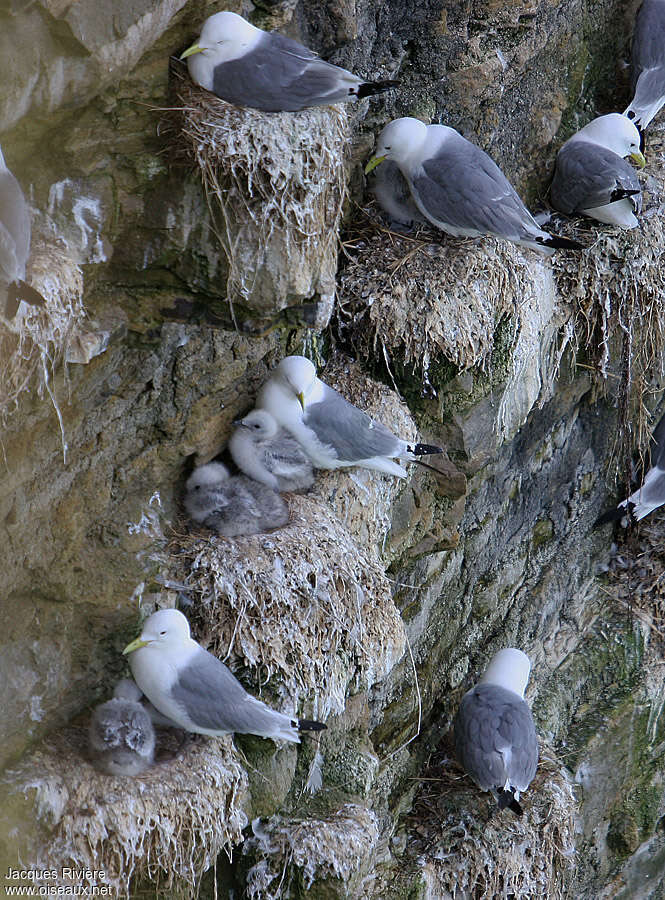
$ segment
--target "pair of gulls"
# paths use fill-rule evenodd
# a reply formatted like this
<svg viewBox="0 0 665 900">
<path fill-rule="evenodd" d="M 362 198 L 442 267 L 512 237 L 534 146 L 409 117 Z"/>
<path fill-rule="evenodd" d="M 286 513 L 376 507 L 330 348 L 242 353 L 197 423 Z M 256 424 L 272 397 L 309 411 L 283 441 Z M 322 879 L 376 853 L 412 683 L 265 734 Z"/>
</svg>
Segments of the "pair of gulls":
<svg viewBox="0 0 665 900">
<path fill-rule="evenodd" d="M 580 244 L 542 230 L 501 170 L 485 152 L 447 126 L 429 125 L 408 117 L 390 122 L 379 135 L 376 153 L 366 168 L 367 173 L 384 160 L 394 163 L 380 176 L 376 191 L 378 201 L 392 218 L 402 223 L 422 218 L 451 235 L 461 237 L 492 235 L 551 255 L 556 248 L 580 249 Z M 198 41 L 184 52 L 193 81 L 230 103 L 271 112 L 299 110 L 308 107 L 361 98 L 396 86 L 397 81 L 367 82 L 347 71 L 320 60 L 311 50 L 281 35 L 260 30 L 233 12 L 224 11 L 207 18 Z M 629 120 L 616 114 L 596 120 L 564 144 L 558 162 L 552 201 L 561 212 L 586 214 L 601 221 L 632 227 L 638 223 L 633 213 L 641 208 L 640 184 L 624 157 L 631 156 L 643 165 L 638 131 Z"/>
<path fill-rule="evenodd" d="M 215 462 L 196 468 L 186 483 L 185 508 L 193 519 L 227 537 L 257 533 L 282 526 L 289 520 L 288 507 L 278 492 L 307 490 L 314 482 L 313 468 L 326 469 L 360 466 L 404 478 L 407 472 L 394 458 L 418 461 L 420 456 L 441 453 L 441 447 L 406 441 L 356 407 L 318 377 L 314 365 L 303 356 L 289 356 L 280 362 L 258 393 L 255 409 L 239 421 L 229 443 L 232 458 L 243 474 L 231 477 L 223 464 Z"/>
<path fill-rule="evenodd" d="M 155 744 L 153 722 L 215 737 L 230 733 L 247 733 L 299 743 L 301 731 L 322 731 L 326 726 L 321 722 L 299 719 L 273 709 L 248 693 L 225 665 L 191 638 L 188 619 L 174 608 L 157 611 L 147 619 L 139 637 L 124 648 L 135 683 L 125 679 L 116 688 L 113 699 L 94 710 L 89 731 L 89 743 L 92 759 L 100 770 L 116 775 L 138 775 L 153 765 Z M 533 719 L 524 695 L 530 672 L 530 660 L 521 650 L 510 648 L 499 651 L 492 659 L 479 683 L 463 696 L 454 724 L 456 752 L 460 763 L 483 791 L 493 791 L 501 808 L 508 807 L 520 815 L 519 796 L 534 778 L 538 760 L 538 743 Z M 142 693 L 149 703 L 140 703 Z"/>
</svg>

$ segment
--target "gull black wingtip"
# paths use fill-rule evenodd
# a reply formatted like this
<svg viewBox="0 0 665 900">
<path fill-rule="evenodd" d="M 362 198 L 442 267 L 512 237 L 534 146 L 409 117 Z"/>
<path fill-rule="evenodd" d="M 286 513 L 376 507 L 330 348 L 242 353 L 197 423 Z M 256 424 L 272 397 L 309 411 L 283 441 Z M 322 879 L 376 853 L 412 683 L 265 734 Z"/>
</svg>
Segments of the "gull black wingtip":
<svg viewBox="0 0 665 900">
<path fill-rule="evenodd" d="M 323 723 L 317 721 L 300 719 L 297 723 L 297 727 L 299 731 L 318 731 L 327 730 L 327 726 Z"/>
<path fill-rule="evenodd" d="M 426 455 L 439 454 L 443 453 L 443 448 L 438 446 L 425 444 L 421 443 L 417 443 L 413 448 L 411 452 L 416 456 L 422 456 Z"/>
<path fill-rule="evenodd" d="M 515 798 L 513 792 L 509 790 L 499 789 L 497 792 L 497 797 L 499 809 L 504 809 L 509 808 L 517 817 L 522 817 L 524 812 L 523 808 Z"/>
<path fill-rule="evenodd" d="M 563 237 L 550 235 L 548 238 L 544 238 L 536 237 L 536 242 L 550 248 L 555 249 L 582 250 L 584 249 L 584 245 L 575 240 Z"/>
<path fill-rule="evenodd" d="M 385 81 L 371 82 L 366 82 L 359 85 L 357 92 L 358 99 L 362 99 L 366 97 L 381 93 L 400 86 L 401 82 L 398 80 L 383 80 Z"/>
</svg>

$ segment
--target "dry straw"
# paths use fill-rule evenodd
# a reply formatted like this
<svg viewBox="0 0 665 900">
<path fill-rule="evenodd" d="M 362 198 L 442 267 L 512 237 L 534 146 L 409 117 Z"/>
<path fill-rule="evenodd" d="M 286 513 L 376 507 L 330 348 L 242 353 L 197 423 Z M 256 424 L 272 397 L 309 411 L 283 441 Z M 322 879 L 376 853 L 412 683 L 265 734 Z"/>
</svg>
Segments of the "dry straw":
<svg viewBox="0 0 665 900">
<path fill-rule="evenodd" d="M 177 86 L 180 124 L 178 141 L 200 172 L 216 233 L 228 261 L 227 290 L 228 300 L 271 312 L 317 295 L 331 307 L 334 297 L 338 227 L 346 191 L 345 159 L 349 140 L 348 119 L 343 105 L 309 109 L 296 113 L 268 113 L 237 108 L 192 84 L 187 77 L 179 76 Z"/>
</svg>

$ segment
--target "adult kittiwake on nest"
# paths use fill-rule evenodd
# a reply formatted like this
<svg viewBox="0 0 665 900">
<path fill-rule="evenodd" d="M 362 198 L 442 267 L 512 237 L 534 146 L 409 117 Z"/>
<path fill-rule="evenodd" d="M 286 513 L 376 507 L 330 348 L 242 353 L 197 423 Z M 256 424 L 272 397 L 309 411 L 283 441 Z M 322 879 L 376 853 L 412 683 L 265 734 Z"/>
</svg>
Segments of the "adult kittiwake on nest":
<svg viewBox="0 0 665 900">
<path fill-rule="evenodd" d="M 642 168 L 646 162 L 640 150 L 640 135 L 636 125 L 618 112 L 596 118 L 571 137 L 560 149 L 557 157 L 554 177 L 550 191 L 552 203 L 557 209 L 568 215 L 579 213 L 605 223 L 618 225 L 625 228 L 635 228 L 639 223 L 635 214 L 641 212 L 642 204 L 641 187 L 634 169 L 623 157 L 629 157 Z"/>
<path fill-rule="evenodd" d="M 500 651 L 494 656 L 479 683 L 465 694 L 461 702 L 454 724 L 456 755 L 464 768 L 481 790 L 493 792 L 501 809 L 508 807 L 519 816 L 523 811 L 519 803 L 519 794 L 527 789 L 535 774 L 539 756 L 537 736 L 531 711 L 523 698 L 531 668 L 529 659 L 520 649 L 508 648 Z"/>
<path fill-rule="evenodd" d="M 187 58 L 189 71 L 193 81 L 231 104 L 271 112 L 301 110 L 305 108 L 357 99 L 383 92 L 398 85 L 397 81 L 368 82 L 346 70 L 321 60 L 315 53 L 302 45 L 275 32 L 266 32 L 252 25 L 236 13 L 224 11 L 210 16 L 205 22 L 198 41 L 183 53 L 179 59 Z"/>
<path fill-rule="evenodd" d="M 29 256 L 31 237 L 31 227 L 29 209 L 22 190 L 16 178 L 8 168 L 0 148 L 0 312 L 8 319 L 13 319 L 22 300 L 29 304 L 40 306 L 45 306 L 44 298 L 34 289 L 25 283 L 26 266 Z"/>
<path fill-rule="evenodd" d="M 191 518 L 227 538 L 254 534 L 269 531 L 287 524 L 289 517 L 288 506 L 276 491 L 264 484 L 242 475 L 230 477 L 228 469 L 222 463 L 212 462 L 195 469 L 187 481 L 184 505 Z"/>
<path fill-rule="evenodd" d="M 235 463 L 245 475 L 277 491 L 289 491 L 294 492 L 307 490 L 314 484 L 314 475 L 311 462 L 296 439 L 278 424 L 272 415 L 266 410 L 254 409 L 243 418 L 234 422 L 236 427 L 228 443 L 228 448 Z"/>
<path fill-rule="evenodd" d="M 419 456 L 444 452 L 440 447 L 417 443 L 413 444 L 394 435 L 387 427 L 371 418 L 318 378 L 313 364 L 303 356 L 290 356 L 283 359 L 273 371 L 259 392 L 256 403 L 257 408 L 267 410 L 279 424 L 295 437 L 316 468 L 325 469 L 359 466 L 406 478 L 406 469 L 394 462 L 394 457 L 416 461 Z"/>
<path fill-rule="evenodd" d="M 367 174 L 384 160 L 391 160 L 398 165 L 408 184 L 416 206 L 427 220 L 447 233 L 457 237 L 473 237 L 492 235 L 550 254 L 557 248 L 581 249 L 581 245 L 569 239 L 551 235 L 541 229 L 503 173 L 487 154 L 450 127 L 439 125 L 426 125 L 420 120 L 408 117 L 391 121 L 379 135 L 376 151 L 364 170 Z"/>
<path fill-rule="evenodd" d="M 622 524 L 627 526 L 630 521 L 639 521 L 655 510 L 665 504 L 665 414 L 658 423 L 653 433 L 653 443 L 650 456 L 652 464 L 646 474 L 640 487 L 625 500 L 616 507 L 602 514 L 594 524 L 594 528 L 611 521 L 622 520 Z"/>
<path fill-rule="evenodd" d="M 94 766 L 101 771 L 113 775 L 134 776 L 140 774 L 154 763 L 155 735 L 150 715 L 140 702 L 142 694 L 136 684 L 129 679 L 123 679 L 116 685 L 112 699 L 96 707 L 92 715 L 88 733 L 89 753 Z"/>
<path fill-rule="evenodd" d="M 637 14 L 632 43 L 632 61 L 631 84 L 633 92 L 633 99 L 624 114 L 634 121 L 641 131 L 644 131 L 665 103 L 665 0 L 644 0 Z"/>
<path fill-rule="evenodd" d="M 129 663 L 135 680 L 140 689 L 160 713 L 187 731 L 215 736 L 234 732 L 259 735 L 263 737 L 299 742 L 299 731 L 326 729 L 322 723 L 306 720 L 300 720 L 272 709 L 248 693 L 225 665 L 191 638 L 189 624 L 185 616 L 177 610 L 168 609 L 155 612 L 145 622 L 140 636 L 123 649 L 123 654 L 129 656 Z"/>
</svg>

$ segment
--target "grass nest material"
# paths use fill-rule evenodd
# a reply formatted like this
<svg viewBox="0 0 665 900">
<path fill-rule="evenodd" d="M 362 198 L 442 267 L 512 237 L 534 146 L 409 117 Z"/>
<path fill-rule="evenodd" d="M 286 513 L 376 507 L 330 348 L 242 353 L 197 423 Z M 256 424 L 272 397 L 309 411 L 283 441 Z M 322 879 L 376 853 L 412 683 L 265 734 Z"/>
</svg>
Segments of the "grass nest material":
<svg viewBox="0 0 665 900">
<path fill-rule="evenodd" d="M 81 753 L 86 744 L 86 733 L 83 727 L 72 727 L 53 735 L 5 776 L 14 807 L 21 795 L 28 807 L 28 817 L 40 823 L 41 845 L 21 852 L 21 859 L 28 868 L 56 869 L 64 885 L 63 866 L 90 872 L 72 880 L 78 884 L 112 886 L 114 896 L 130 896 L 130 886 L 143 878 L 158 882 L 160 890 L 180 889 L 189 897 L 201 876 L 214 862 L 219 853 L 240 842 L 247 819 L 242 807 L 247 789 L 247 775 L 233 752 L 231 738 L 209 739 L 190 745 L 183 759 L 175 758 L 158 764 L 141 776 L 120 778 L 98 773 Z M 103 881 L 92 873 L 104 870 Z"/>
<path fill-rule="evenodd" d="M 421 225 L 408 234 L 397 233 L 380 224 L 374 207 L 368 207 L 360 212 L 344 243 L 346 262 L 340 277 L 338 295 L 340 329 L 361 356 L 390 357 L 426 376 L 430 366 L 444 358 L 462 371 L 483 364 L 492 353 L 497 324 L 505 314 L 516 314 L 525 302 L 527 291 L 536 292 L 533 267 L 543 265 L 535 254 L 504 241 L 487 238 L 470 241 L 455 239 Z"/>
<path fill-rule="evenodd" d="M 274 307 L 276 295 L 282 307 L 294 304 L 296 297 L 322 296 L 332 308 L 336 266 L 337 232 L 346 191 L 346 159 L 349 136 L 347 113 L 343 105 L 272 114 L 233 106 L 193 84 L 186 74 L 177 76 L 178 114 L 180 118 L 178 142 L 199 170 L 219 241 L 228 260 L 227 298 L 256 307 Z"/>
<path fill-rule="evenodd" d="M 231 540 L 194 534 L 178 536 L 171 546 L 172 576 L 185 585 L 193 604 L 190 615 L 199 636 L 219 658 L 240 657 L 247 666 L 260 668 L 262 682 L 279 676 L 278 701 L 267 698 L 285 711 L 296 710 L 307 717 L 323 718 L 343 711 L 348 688 L 366 689 L 383 678 L 403 655 L 405 648 L 404 627 L 392 600 L 390 584 L 381 565 L 367 552 L 362 550 L 325 501 L 317 496 L 289 496 L 291 523 L 275 532 Z"/>
<path fill-rule="evenodd" d="M 276 817 L 264 822 L 254 823 L 254 836 L 246 844 L 244 850 L 257 856 L 258 860 L 250 869 L 247 876 L 247 896 L 252 900 L 274 900 L 296 896 L 293 883 L 294 878 L 301 879 L 304 890 L 308 891 L 315 880 L 332 878 L 341 882 L 346 889 L 344 896 L 356 897 L 361 895 L 354 888 L 372 864 L 372 856 L 379 842 L 379 830 L 377 817 L 372 811 L 354 803 L 347 803 L 324 818 L 313 815 L 301 820 L 283 821 Z M 335 889 L 329 896 L 342 896 Z"/>
<path fill-rule="evenodd" d="M 49 242 L 33 237 L 27 280 L 42 296 L 46 302 L 45 307 L 31 306 L 11 322 L 12 330 L 0 320 L 0 425 L 5 425 L 11 413 L 15 411 L 24 392 L 35 392 L 41 397 L 47 392 L 60 418 L 58 402 L 53 391 L 52 382 L 56 368 L 66 355 L 69 344 L 76 340 L 86 315 L 82 301 L 83 285 L 82 272 L 57 242 Z"/>
<path fill-rule="evenodd" d="M 509 810 L 499 811 L 491 794 L 482 793 L 451 759 L 452 747 L 450 742 L 433 759 L 422 780 L 422 786 L 409 820 L 410 830 L 409 856 L 416 857 L 422 874 L 429 885 L 431 895 L 470 898 L 474 900 L 493 900 L 498 897 L 555 899 L 569 896 L 568 888 L 574 873 L 574 845 L 576 804 L 572 784 L 561 764 L 541 746 L 541 758 L 535 779 L 522 799 L 525 812 L 520 819 Z"/>
<path fill-rule="evenodd" d="M 665 149 L 662 135 L 651 135 L 648 153 L 649 164 L 641 178 L 643 190 L 643 209 L 639 227 L 628 231 L 608 226 L 595 226 L 588 220 L 578 220 L 567 230 L 567 235 L 583 242 L 588 248 L 579 256 L 556 255 L 553 259 L 556 280 L 562 297 L 572 303 L 573 315 L 567 326 L 567 338 L 576 352 L 583 351 L 599 389 L 616 397 L 618 408 L 618 432 L 613 459 L 625 468 L 635 447 L 645 448 L 649 440 L 649 395 L 665 378 L 665 267 L 662 260 L 665 249 Z"/>
</svg>

